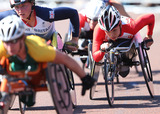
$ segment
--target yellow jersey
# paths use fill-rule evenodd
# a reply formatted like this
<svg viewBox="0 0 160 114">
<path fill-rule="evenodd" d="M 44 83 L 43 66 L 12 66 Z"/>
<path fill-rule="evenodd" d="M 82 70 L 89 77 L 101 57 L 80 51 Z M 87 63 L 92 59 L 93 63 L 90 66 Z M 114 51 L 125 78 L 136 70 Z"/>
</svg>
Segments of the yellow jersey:
<svg viewBox="0 0 160 114">
<path fill-rule="evenodd" d="M 54 61 L 56 54 L 56 49 L 54 47 L 47 45 L 45 40 L 38 36 L 32 35 L 28 36 L 26 36 L 25 43 L 28 49 L 28 54 L 37 62 L 50 62 Z M 4 56 L 8 58 L 9 57 L 11 56 L 9 55 L 4 47 L 2 40 L 1 42 L 0 40 L 0 58 L 2 58 Z"/>
</svg>

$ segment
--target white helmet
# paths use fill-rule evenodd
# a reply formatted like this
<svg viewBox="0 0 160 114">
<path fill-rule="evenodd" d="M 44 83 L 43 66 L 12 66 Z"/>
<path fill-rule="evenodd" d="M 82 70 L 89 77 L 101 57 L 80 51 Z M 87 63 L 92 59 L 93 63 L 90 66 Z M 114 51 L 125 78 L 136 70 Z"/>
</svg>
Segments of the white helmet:
<svg viewBox="0 0 160 114">
<path fill-rule="evenodd" d="M 98 20 L 98 17 L 101 11 L 101 8 L 102 10 L 104 6 L 105 8 L 105 3 L 103 1 L 99 0 L 91 0 L 86 7 L 85 10 L 86 17 L 90 18 L 92 20 Z"/>
<path fill-rule="evenodd" d="M 110 31 L 114 29 L 114 28 L 118 26 L 121 21 L 121 16 L 118 10 L 113 6 L 108 5 L 108 6 L 103 9 L 100 14 L 98 19 L 98 23 L 101 29 L 109 32 Z"/>
<path fill-rule="evenodd" d="M 8 16 L 4 18 L 0 21 L 0 39 L 3 41 L 10 41 L 21 37 L 25 32 L 24 24 L 20 18 L 15 15 L 12 15 Z"/>
</svg>

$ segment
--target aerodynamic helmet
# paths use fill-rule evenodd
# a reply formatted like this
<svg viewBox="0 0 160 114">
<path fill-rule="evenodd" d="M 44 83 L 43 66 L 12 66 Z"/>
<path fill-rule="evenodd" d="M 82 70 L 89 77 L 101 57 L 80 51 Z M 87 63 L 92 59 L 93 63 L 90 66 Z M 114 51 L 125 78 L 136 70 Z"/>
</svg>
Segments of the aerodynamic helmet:
<svg viewBox="0 0 160 114">
<path fill-rule="evenodd" d="M 121 21 L 121 16 L 119 12 L 114 6 L 109 5 L 103 9 L 100 14 L 98 19 L 98 23 L 101 29 L 109 32 L 110 31 L 114 29 L 114 28 L 118 26 Z"/>
<path fill-rule="evenodd" d="M 5 42 L 10 41 L 20 38 L 25 32 L 25 29 L 23 21 L 18 17 L 15 15 L 12 15 L 8 16 L 4 18 L 0 21 L 0 39 L 3 41 L 7 41 Z"/>
<path fill-rule="evenodd" d="M 91 0 L 86 7 L 85 10 L 86 17 L 92 20 L 98 20 L 98 17 L 101 11 L 101 8 L 102 10 L 104 6 L 105 8 L 105 3 L 103 1 L 97 0 Z"/>
</svg>

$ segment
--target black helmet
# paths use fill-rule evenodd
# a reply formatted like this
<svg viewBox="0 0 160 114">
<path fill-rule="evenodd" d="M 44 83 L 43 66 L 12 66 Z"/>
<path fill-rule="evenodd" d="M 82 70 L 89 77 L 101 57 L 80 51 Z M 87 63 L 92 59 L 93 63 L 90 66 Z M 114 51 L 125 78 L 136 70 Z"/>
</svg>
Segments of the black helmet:
<svg viewBox="0 0 160 114">
<path fill-rule="evenodd" d="M 35 4 L 35 0 L 10 0 L 10 5 L 12 9 L 15 5 L 17 5 L 22 4 L 26 2 L 30 2 Z"/>
</svg>

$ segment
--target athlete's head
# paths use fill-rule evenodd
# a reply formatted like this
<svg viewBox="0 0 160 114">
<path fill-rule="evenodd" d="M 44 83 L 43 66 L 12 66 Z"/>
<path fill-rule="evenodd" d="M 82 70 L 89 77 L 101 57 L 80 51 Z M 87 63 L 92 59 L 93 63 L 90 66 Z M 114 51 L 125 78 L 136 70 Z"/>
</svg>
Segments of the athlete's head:
<svg viewBox="0 0 160 114">
<path fill-rule="evenodd" d="M 99 25 L 102 30 L 106 31 L 106 32 L 111 39 L 115 40 L 120 34 L 120 29 L 121 17 L 119 11 L 113 6 L 108 5 L 108 6 L 103 9 L 100 14 L 98 19 L 98 23 Z"/>
<path fill-rule="evenodd" d="M 98 20 L 98 22 L 100 26 L 100 28 L 104 30 L 109 32 L 110 31 L 112 30 L 119 25 L 121 21 L 121 17 L 119 11 L 113 6 L 108 5 L 108 6 L 103 9 L 100 14 Z"/>
<path fill-rule="evenodd" d="M 18 15 L 19 15 L 21 19 L 26 20 L 24 21 L 30 20 L 31 16 L 32 13 L 35 5 L 35 0 L 10 0 L 10 5 L 12 9 L 13 7 Z"/>
<path fill-rule="evenodd" d="M 105 3 L 103 1 L 97 0 L 91 0 L 86 7 L 85 12 L 87 19 L 88 23 L 89 22 L 91 30 L 92 28 L 93 30 L 95 26 L 98 22 L 98 17 L 102 8 L 105 7 Z"/>
<path fill-rule="evenodd" d="M 24 35 L 25 31 L 24 24 L 20 18 L 15 15 L 11 15 L 9 16 L 8 16 L 4 18 L 0 21 L 0 40 L 2 40 L 5 48 L 10 55 L 14 55 L 18 53 L 21 48 L 20 42 L 22 41 L 20 40 L 24 38 Z"/>
</svg>

